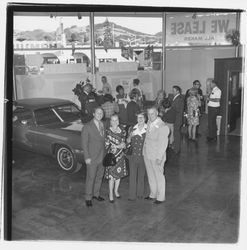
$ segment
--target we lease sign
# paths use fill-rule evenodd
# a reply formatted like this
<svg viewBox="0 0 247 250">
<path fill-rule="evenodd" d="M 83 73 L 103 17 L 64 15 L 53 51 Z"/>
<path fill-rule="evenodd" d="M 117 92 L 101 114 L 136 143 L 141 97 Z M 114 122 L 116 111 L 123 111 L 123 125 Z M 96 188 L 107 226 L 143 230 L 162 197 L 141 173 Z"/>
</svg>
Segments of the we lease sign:
<svg viewBox="0 0 247 250">
<path fill-rule="evenodd" d="M 182 13 L 176 14 L 168 14 L 166 21 L 166 46 L 177 46 L 210 45 L 228 45 L 232 43 L 226 40 L 226 34 L 232 30 L 236 29 L 236 13 Z"/>
</svg>

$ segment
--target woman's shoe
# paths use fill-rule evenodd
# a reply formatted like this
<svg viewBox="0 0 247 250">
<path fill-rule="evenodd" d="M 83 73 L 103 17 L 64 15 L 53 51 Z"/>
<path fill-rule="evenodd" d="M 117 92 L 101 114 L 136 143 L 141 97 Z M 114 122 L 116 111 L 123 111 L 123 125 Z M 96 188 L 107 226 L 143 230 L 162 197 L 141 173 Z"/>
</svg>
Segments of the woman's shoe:
<svg viewBox="0 0 247 250">
<path fill-rule="evenodd" d="M 121 195 L 117 192 L 115 192 L 115 197 L 119 199 L 120 197 L 121 199 Z"/>
<path fill-rule="evenodd" d="M 110 195 L 109 197 L 109 201 L 110 203 L 114 203 L 114 199 L 110 199 Z"/>
</svg>

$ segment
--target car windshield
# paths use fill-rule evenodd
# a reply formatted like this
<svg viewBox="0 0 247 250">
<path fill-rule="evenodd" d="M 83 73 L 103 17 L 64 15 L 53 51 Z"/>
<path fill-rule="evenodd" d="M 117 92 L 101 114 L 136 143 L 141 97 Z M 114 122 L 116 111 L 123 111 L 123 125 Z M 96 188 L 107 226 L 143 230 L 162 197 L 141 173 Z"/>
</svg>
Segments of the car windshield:
<svg viewBox="0 0 247 250">
<path fill-rule="evenodd" d="M 80 112 L 78 108 L 75 105 L 71 104 L 66 104 L 68 105 L 64 105 L 53 107 L 53 108 L 55 112 L 56 113 L 60 116 L 62 120 L 66 122 L 70 121 L 74 121 L 75 120 L 80 119 Z"/>
<path fill-rule="evenodd" d="M 44 108 L 37 110 L 34 111 L 36 121 L 37 125 L 44 125 L 61 122 L 65 122 L 72 121 L 76 120 L 80 118 L 80 112 L 78 108 L 75 105 L 71 104 L 66 104 L 68 105 L 64 105 L 51 107 Z"/>
</svg>

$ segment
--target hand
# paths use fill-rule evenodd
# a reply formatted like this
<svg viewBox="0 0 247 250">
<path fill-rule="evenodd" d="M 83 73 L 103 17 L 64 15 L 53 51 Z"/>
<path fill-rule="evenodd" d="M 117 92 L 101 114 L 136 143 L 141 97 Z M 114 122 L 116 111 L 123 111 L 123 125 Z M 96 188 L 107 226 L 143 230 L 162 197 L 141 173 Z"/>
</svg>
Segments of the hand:
<svg viewBox="0 0 247 250">
<path fill-rule="evenodd" d="M 123 141 L 120 145 L 121 148 L 125 148 L 126 146 L 126 145 Z"/>
<path fill-rule="evenodd" d="M 161 165 L 162 161 L 163 160 L 156 159 L 156 163 L 157 165 Z"/>
<path fill-rule="evenodd" d="M 91 158 L 89 158 L 85 160 L 86 164 L 89 165 L 91 164 Z"/>
</svg>

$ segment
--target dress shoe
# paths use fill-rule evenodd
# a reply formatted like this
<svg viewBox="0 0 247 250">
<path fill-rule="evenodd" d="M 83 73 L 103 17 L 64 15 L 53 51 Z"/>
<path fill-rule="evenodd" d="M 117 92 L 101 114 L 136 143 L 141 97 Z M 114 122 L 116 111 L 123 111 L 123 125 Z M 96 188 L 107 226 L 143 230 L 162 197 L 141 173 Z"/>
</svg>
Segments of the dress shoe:
<svg viewBox="0 0 247 250">
<path fill-rule="evenodd" d="M 217 137 L 207 137 L 207 141 L 209 142 L 213 142 L 217 141 Z"/>
<path fill-rule="evenodd" d="M 93 195 L 93 199 L 95 199 L 99 201 L 104 201 L 105 199 L 103 197 L 99 196 L 98 197 L 94 196 Z"/>
<path fill-rule="evenodd" d="M 121 197 L 121 195 L 115 197 L 118 199 L 122 198 Z"/>
<path fill-rule="evenodd" d="M 92 201 L 90 200 L 86 200 L 86 205 L 87 207 L 91 207 L 92 205 Z"/>
<path fill-rule="evenodd" d="M 153 200 L 155 199 L 148 196 L 143 199 L 148 200 Z"/>
<path fill-rule="evenodd" d="M 153 202 L 154 204 L 158 205 L 163 203 L 163 201 L 159 201 L 157 200 Z"/>
</svg>

